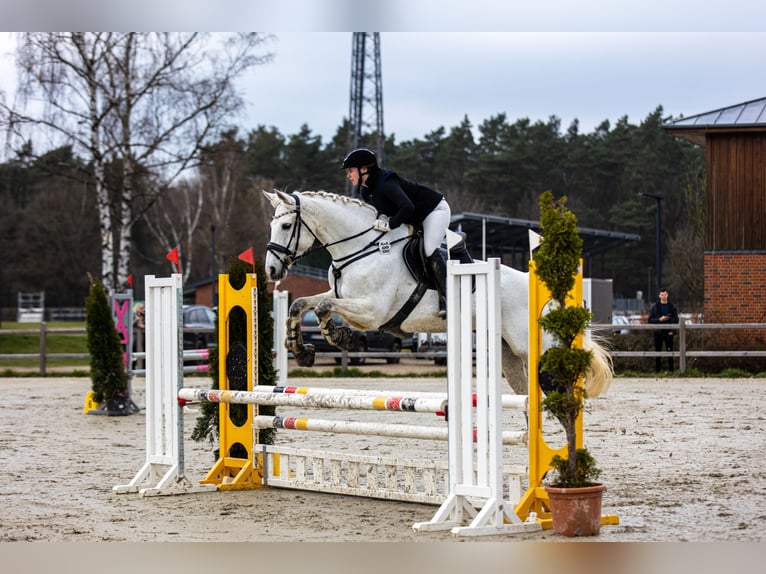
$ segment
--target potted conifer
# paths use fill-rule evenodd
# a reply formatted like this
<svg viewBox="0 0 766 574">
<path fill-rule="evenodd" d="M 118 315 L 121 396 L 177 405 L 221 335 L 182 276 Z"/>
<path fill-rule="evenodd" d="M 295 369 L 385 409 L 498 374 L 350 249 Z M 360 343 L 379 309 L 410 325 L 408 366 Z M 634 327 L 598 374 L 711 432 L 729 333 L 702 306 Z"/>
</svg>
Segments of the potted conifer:
<svg viewBox="0 0 766 574">
<path fill-rule="evenodd" d="M 577 420 L 583 406 L 584 392 L 581 381 L 590 364 L 592 356 L 577 343 L 591 319 L 591 312 L 579 305 L 567 305 L 567 296 L 574 286 L 581 255 L 582 240 L 577 231 L 576 218 L 566 207 L 566 196 L 556 200 L 550 190 L 541 195 L 540 202 L 542 237 L 540 246 L 533 256 L 536 273 L 552 295 L 552 309 L 538 320 L 541 327 L 555 339 L 556 345 L 547 350 L 540 359 L 540 370 L 547 382 L 547 393 L 542 402 L 542 409 L 561 423 L 565 431 L 567 457 L 555 455 L 550 463 L 554 473 L 553 481 L 545 487 L 549 497 L 554 532 L 568 536 L 589 536 L 599 533 L 601 515 L 601 499 L 605 486 L 596 482 L 601 473 L 587 449 L 577 447 Z M 573 496 L 576 502 L 569 503 Z"/>
</svg>

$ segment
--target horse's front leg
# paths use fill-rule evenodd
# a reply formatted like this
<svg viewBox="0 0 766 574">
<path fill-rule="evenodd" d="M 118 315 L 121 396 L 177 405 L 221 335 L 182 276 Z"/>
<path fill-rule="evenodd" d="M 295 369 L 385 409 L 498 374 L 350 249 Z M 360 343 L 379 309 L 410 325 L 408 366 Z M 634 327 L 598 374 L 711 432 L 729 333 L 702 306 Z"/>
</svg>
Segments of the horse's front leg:
<svg viewBox="0 0 766 574">
<path fill-rule="evenodd" d="M 369 330 L 378 327 L 382 322 L 378 312 L 370 306 L 369 301 L 361 299 L 346 299 L 328 298 L 320 302 L 315 309 L 321 332 L 326 340 L 331 344 L 345 350 L 351 350 L 353 346 L 353 331 L 349 326 L 336 324 L 332 319 L 333 315 L 344 319 L 346 323 L 353 325 L 362 330 Z"/>
<path fill-rule="evenodd" d="M 351 328 L 345 325 L 338 325 L 333 319 L 333 310 L 335 306 L 326 299 L 315 308 L 317 318 L 321 332 L 326 341 L 342 350 L 351 350 L 353 346 L 353 333 Z"/>
<path fill-rule="evenodd" d="M 302 367 L 309 367 L 313 366 L 315 359 L 315 353 L 314 346 L 310 344 L 304 344 L 302 334 L 300 327 L 301 318 L 305 312 L 316 307 L 316 304 L 323 299 L 332 295 L 329 291 L 315 296 L 300 298 L 297 299 L 291 304 L 286 322 L 286 333 L 285 348 L 292 352 L 297 364 Z"/>
</svg>

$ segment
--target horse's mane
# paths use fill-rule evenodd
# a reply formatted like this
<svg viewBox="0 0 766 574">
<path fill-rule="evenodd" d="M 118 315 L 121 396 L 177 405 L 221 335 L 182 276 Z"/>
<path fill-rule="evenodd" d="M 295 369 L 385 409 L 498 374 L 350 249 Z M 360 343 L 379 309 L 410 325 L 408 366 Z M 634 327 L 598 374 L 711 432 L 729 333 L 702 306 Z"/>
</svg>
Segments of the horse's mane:
<svg viewBox="0 0 766 574">
<path fill-rule="evenodd" d="M 307 191 L 299 192 L 303 195 L 314 197 L 324 198 L 344 204 L 360 206 L 370 211 L 373 215 L 377 214 L 377 210 L 372 206 L 362 200 L 355 198 L 321 190 L 316 191 Z"/>
</svg>

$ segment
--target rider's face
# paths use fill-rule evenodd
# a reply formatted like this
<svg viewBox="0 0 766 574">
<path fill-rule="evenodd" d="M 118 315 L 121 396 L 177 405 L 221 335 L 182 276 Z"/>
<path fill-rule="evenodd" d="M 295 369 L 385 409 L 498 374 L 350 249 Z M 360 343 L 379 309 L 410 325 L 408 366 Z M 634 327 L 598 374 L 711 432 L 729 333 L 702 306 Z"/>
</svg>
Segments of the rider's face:
<svg viewBox="0 0 766 574">
<path fill-rule="evenodd" d="M 363 185 L 365 181 L 366 171 L 362 173 L 361 168 L 352 167 L 346 169 L 347 178 L 356 188 L 360 183 L 360 178 Z"/>
</svg>

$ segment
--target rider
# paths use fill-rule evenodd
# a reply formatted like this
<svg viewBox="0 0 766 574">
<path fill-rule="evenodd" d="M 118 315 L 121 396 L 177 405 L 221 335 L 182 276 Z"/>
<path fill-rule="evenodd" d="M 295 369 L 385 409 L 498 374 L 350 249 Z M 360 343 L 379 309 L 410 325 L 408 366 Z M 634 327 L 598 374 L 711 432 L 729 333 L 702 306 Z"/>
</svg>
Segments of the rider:
<svg viewBox="0 0 766 574">
<path fill-rule="evenodd" d="M 350 152 L 342 162 L 342 168 L 346 170 L 348 180 L 356 187 L 358 195 L 377 209 L 378 213 L 389 217 L 388 221 L 378 218 L 374 226 L 377 230 L 386 232 L 397 227 L 402 223 L 410 224 L 423 230 L 423 249 L 429 271 L 438 291 L 439 297 L 438 317 L 446 317 L 446 263 L 439 249 L 451 220 L 451 210 L 443 195 L 421 184 L 409 181 L 392 171 L 379 169 L 375 153 L 365 148 L 359 148 Z"/>
</svg>

